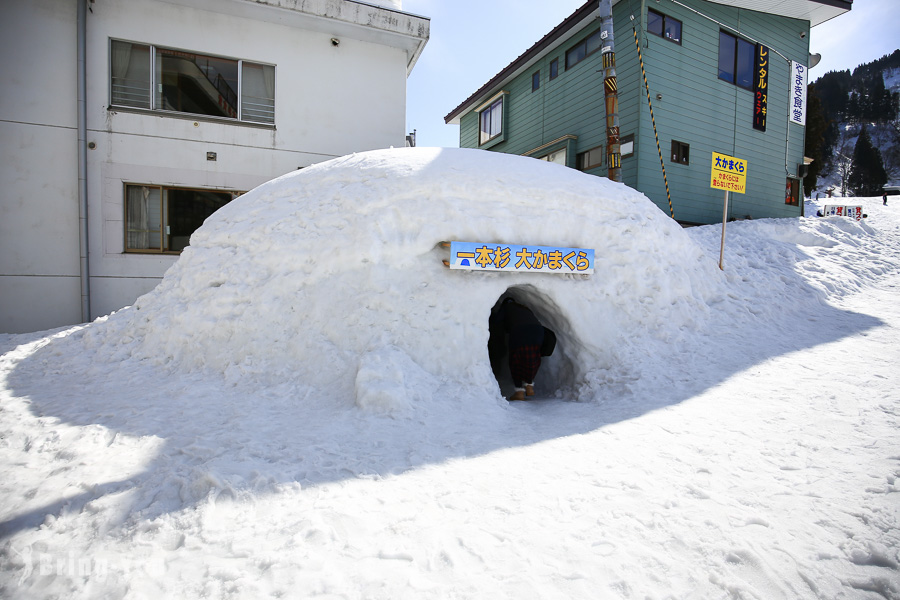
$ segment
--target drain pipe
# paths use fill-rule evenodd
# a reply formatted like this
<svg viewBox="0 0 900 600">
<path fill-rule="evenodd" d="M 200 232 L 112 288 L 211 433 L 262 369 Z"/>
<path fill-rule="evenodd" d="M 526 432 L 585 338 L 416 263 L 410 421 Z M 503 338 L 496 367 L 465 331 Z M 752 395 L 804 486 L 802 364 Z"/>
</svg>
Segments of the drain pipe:
<svg viewBox="0 0 900 600">
<path fill-rule="evenodd" d="M 81 309 L 83 322 L 89 322 L 91 318 L 90 296 L 88 204 L 87 180 L 86 99 L 86 23 L 87 19 L 86 8 L 87 0 L 76 0 L 77 4 L 77 122 L 78 182 L 80 249 Z"/>
</svg>

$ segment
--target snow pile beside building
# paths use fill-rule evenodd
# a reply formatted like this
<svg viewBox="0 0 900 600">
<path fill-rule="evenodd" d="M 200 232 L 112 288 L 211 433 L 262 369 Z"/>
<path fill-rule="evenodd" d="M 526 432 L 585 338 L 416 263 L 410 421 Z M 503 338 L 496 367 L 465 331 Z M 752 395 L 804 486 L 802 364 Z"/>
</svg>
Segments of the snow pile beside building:
<svg viewBox="0 0 900 600">
<path fill-rule="evenodd" d="M 487 357 L 488 319 L 492 307 L 506 291 L 527 304 L 559 337 L 558 351 L 548 360 L 540 381 L 545 391 L 571 389 L 590 398 L 604 371 L 624 368 L 620 361 L 637 340 L 653 336 L 665 341 L 702 314 L 722 279 L 716 266 L 676 223 L 656 208 L 645 196 L 620 184 L 533 159 L 475 150 L 409 148 L 363 153 L 329 161 L 268 182 L 219 210 L 192 236 L 190 246 L 155 290 L 84 334 L 89 346 L 188 369 L 220 372 L 230 380 L 269 386 L 289 381 L 335 398 L 356 398 L 357 404 L 392 410 L 427 400 L 443 387 L 455 396 L 502 398 Z M 447 269 L 441 261 L 450 255 L 439 243 L 450 240 L 589 248 L 597 252 L 594 275 L 472 272 Z"/>
</svg>

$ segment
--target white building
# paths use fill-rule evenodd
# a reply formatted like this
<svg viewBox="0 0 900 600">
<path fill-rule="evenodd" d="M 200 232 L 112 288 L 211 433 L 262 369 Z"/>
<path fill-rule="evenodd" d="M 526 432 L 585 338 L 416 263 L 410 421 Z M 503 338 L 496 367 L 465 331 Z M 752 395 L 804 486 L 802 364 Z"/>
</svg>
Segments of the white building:
<svg viewBox="0 0 900 600">
<path fill-rule="evenodd" d="M 225 202 L 267 180 L 305 166 L 349 153 L 406 144 L 406 79 L 429 38 L 429 19 L 401 12 L 401 0 L 368 2 L 339 0 L 0 0 L 0 183 L 0 332 L 28 332 L 86 321 L 126 306 L 155 286 L 205 217 Z"/>
</svg>

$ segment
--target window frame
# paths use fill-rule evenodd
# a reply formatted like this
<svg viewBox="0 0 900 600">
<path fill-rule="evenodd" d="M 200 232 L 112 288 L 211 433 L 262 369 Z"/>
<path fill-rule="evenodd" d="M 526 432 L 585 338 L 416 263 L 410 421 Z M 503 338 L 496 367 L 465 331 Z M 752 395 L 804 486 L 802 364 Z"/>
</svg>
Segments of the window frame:
<svg viewBox="0 0 900 600">
<path fill-rule="evenodd" d="M 277 65 L 201 52 L 114 38 L 108 38 L 109 69 L 107 74 L 108 92 L 108 106 L 110 110 L 124 110 L 144 112 L 195 119 L 200 119 L 257 126 L 275 127 Z M 182 55 L 234 63 L 237 89 L 233 90 L 229 87 L 226 91 L 235 94 L 235 116 L 167 109 L 159 106 L 163 80 L 162 67 L 158 59 L 159 53 L 169 53 L 173 56 Z M 140 88 L 147 96 L 134 95 L 134 102 L 123 101 L 122 93 L 117 94 L 116 88 L 120 86 L 132 64 L 129 60 L 124 75 L 116 75 L 116 70 L 121 69 L 115 64 L 121 54 L 116 50 L 119 44 L 128 45 L 128 57 L 134 48 L 147 49 L 146 79 L 138 82 L 147 86 Z M 264 90 L 267 96 L 248 96 L 249 86 L 245 85 L 247 69 L 262 68 L 263 87 L 271 87 L 271 99 L 268 89 Z M 220 95 L 219 104 L 227 113 L 227 108 L 221 104 L 223 92 L 207 74 L 206 79 Z M 251 98 L 265 101 L 261 103 L 248 102 Z M 266 77 L 267 69 L 271 69 L 271 77 Z M 260 107 L 251 112 L 250 105 Z"/>
<path fill-rule="evenodd" d="M 473 111 L 477 114 L 478 130 L 478 148 L 484 148 L 489 147 L 499 143 L 505 140 L 505 136 L 507 119 L 507 111 L 506 100 L 509 92 L 501 91 L 491 97 Z M 499 131 L 493 134 L 487 131 L 487 137 L 485 137 L 484 120 L 486 114 L 490 115 L 491 121 L 491 130 L 493 127 L 494 109 L 499 105 Z"/>
<path fill-rule="evenodd" d="M 559 58 L 554 58 L 549 65 L 549 80 L 551 81 L 555 79 L 559 76 Z"/>
<path fill-rule="evenodd" d="M 204 220 L 221 208 L 243 194 L 243 191 L 214 188 L 123 182 L 123 253 L 131 254 L 180 255 L 184 248 L 189 247 L 187 242 L 182 248 L 175 250 L 171 249 L 171 238 L 176 237 L 171 234 L 172 223 L 168 203 L 171 199 L 167 195 L 168 191 L 185 192 L 198 192 L 221 195 L 231 195 L 230 199 L 207 215 Z M 158 191 L 158 200 L 152 200 L 158 203 L 159 226 L 157 230 L 130 228 L 132 221 L 130 217 L 129 192 L 130 188 L 142 188 Z M 150 236 L 159 235 L 159 248 L 142 248 L 130 247 L 129 235 L 145 232 Z M 188 234 L 188 241 L 196 228 Z"/>
<path fill-rule="evenodd" d="M 568 148 L 565 146 L 563 146 L 551 151 L 536 157 L 535 158 L 546 162 L 550 162 L 555 164 L 559 164 L 564 166 L 568 166 Z M 563 153 L 563 162 L 558 162 L 550 159 L 553 156 L 559 154 L 559 153 Z"/>
<path fill-rule="evenodd" d="M 602 44 L 601 31 L 603 31 L 599 29 L 588 35 L 579 42 L 568 49 L 565 54 L 565 70 L 567 71 L 594 54 L 602 50 Z M 569 57 L 577 50 L 584 48 L 584 54 L 576 60 L 570 64 Z M 591 42 L 596 41 L 596 47 L 592 49 L 589 48 Z"/>
<path fill-rule="evenodd" d="M 670 163 L 689 166 L 690 162 L 689 163 L 690 144 L 672 139 L 671 144 Z"/>
<path fill-rule="evenodd" d="M 532 92 L 538 91 L 541 85 L 540 78 L 540 71 L 537 71 L 532 74 Z"/>
<path fill-rule="evenodd" d="M 589 170 L 603 167 L 605 160 L 605 145 L 602 144 L 581 152 L 576 155 L 576 168 L 580 171 L 587 171 Z M 586 164 L 586 159 L 588 159 L 595 155 L 595 154 L 599 156 L 599 162 L 597 162 Z"/>
<path fill-rule="evenodd" d="M 676 44 L 682 45 L 683 35 L 683 22 L 680 20 L 648 7 L 648 21 L 647 32 L 651 34 Z M 658 33 L 650 30 L 650 14 L 652 13 L 660 18 L 662 24 L 661 31 Z M 678 24 L 678 29 L 679 35 L 677 39 L 666 36 L 667 26 L 669 21 L 673 22 Z"/>
<path fill-rule="evenodd" d="M 623 159 L 634 156 L 635 152 L 635 137 L 633 133 L 631 133 L 620 137 L 620 157 Z M 626 154 L 622 148 L 628 144 L 631 144 L 630 151 Z"/>
<path fill-rule="evenodd" d="M 718 79 L 752 92 L 753 88 L 756 56 L 756 44 L 724 30 L 720 29 L 719 38 L 717 72 Z M 723 77 L 723 38 L 729 38 L 734 41 L 731 49 L 732 63 L 727 73 L 732 79 Z M 746 67 L 746 85 L 738 81 L 742 66 Z M 747 60 L 745 65 L 740 65 L 742 45 L 750 53 L 743 59 Z"/>
</svg>

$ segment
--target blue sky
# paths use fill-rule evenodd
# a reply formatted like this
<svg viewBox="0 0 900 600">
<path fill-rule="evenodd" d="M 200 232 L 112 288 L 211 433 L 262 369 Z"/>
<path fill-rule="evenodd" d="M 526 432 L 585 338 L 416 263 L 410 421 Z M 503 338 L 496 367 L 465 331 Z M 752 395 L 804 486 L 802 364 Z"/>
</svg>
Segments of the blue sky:
<svg viewBox="0 0 900 600">
<path fill-rule="evenodd" d="M 458 127 L 444 124 L 443 117 L 496 74 L 583 4 L 583 0 L 403 0 L 403 11 L 431 18 L 431 37 L 408 81 L 407 102 L 407 131 L 417 130 L 418 146 L 458 147 Z M 850 12 L 814 28 L 810 37 L 811 52 L 822 54 L 822 61 L 810 73 L 813 80 L 830 70 L 852 69 L 860 64 L 874 60 L 900 47 L 900 0 L 856 0 Z"/>
</svg>

